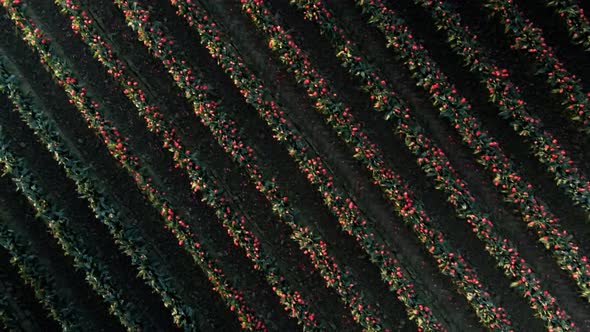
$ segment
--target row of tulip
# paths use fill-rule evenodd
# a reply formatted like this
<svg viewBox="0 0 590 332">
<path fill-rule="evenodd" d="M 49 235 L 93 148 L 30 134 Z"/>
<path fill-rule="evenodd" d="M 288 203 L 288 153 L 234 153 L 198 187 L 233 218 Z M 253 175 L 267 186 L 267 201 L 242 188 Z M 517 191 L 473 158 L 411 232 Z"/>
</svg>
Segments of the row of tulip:
<svg viewBox="0 0 590 332">
<path fill-rule="evenodd" d="M 542 30 L 534 25 L 519 9 L 513 0 L 487 0 L 484 6 L 499 18 L 505 29 L 513 39 L 512 48 L 522 50 L 539 68 L 537 73 L 545 75 L 547 83 L 552 88 L 551 92 L 560 96 L 562 104 L 566 107 L 566 114 L 574 121 L 579 123 L 586 134 L 590 134 L 590 95 L 583 91 L 581 80 L 566 69 L 564 63 L 559 60 L 553 48 L 546 43 Z"/>
<path fill-rule="evenodd" d="M 66 331 L 72 331 L 79 330 L 90 331 L 93 329 L 84 320 L 81 311 L 70 302 L 70 299 L 60 292 L 53 277 L 47 269 L 40 263 L 36 253 L 31 247 L 31 244 L 26 242 L 3 222 L 0 222 L 0 247 L 6 250 L 10 256 L 10 262 L 17 270 L 20 277 L 33 291 L 36 299 L 48 313 L 50 318 L 55 320 L 62 329 Z M 2 132 L 0 132 L 0 155 L 4 155 L 9 149 L 10 144 Z"/>
<path fill-rule="evenodd" d="M 442 150 L 424 134 L 424 129 L 418 124 L 406 102 L 397 96 L 394 90 L 373 65 L 367 61 L 357 45 L 350 39 L 329 10 L 321 1 L 298 1 L 293 3 L 304 12 L 306 18 L 319 24 L 321 31 L 330 41 L 343 65 L 347 68 L 350 74 L 360 79 L 363 89 L 368 92 L 375 103 L 374 109 L 385 114 L 385 118 L 395 123 L 396 130 L 403 138 L 408 149 L 417 157 L 417 161 L 426 175 L 434 178 L 437 189 L 444 191 L 448 196 L 448 200 L 453 206 L 457 215 L 468 222 L 479 239 L 484 242 L 486 250 L 495 260 L 506 276 L 513 281 L 522 295 L 539 311 L 539 315 L 549 321 L 553 311 L 558 313 L 563 311 L 556 305 L 549 311 L 536 304 L 541 303 L 552 303 L 555 299 L 541 288 L 539 280 L 534 274 L 531 268 L 519 255 L 516 247 L 496 231 L 493 223 L 477 204 L 475 198 L 469 191 L 465 183 L 460 179 Z M 378 154 L 372 153 L 371 158 L 375 158 Z M 381 187 L 387 192 L 386 188 L 382 183 Z M 490 322 L 481 320 L 490 326 Z M 378 161 L 382 163 L 382 157 Z"/>
<path fill-rule="evenodd" d="M 88 201 L 98 220 L 105 224 L 121 250 L 130 257 L 133 265 L 137 267 L 139 276 L 161 297 L 164 304 L 172 313 L 175 323 L 189 330 L 196 328 L 201 313 L 182 302 L 182 296 L 174 284 L 173 279 L 161 258 L 161 254 L 157 252 L 153 246 L 149 245 L 143 236 L 141 228 L 124 221 L 129 215 L 103 185 L 96 175 L 85 166 L 76 151 L 64 142 L 56 123 L 40 110 L 21 93 L 18 100 L 24 101 L 16 105 L 21 117 L 53 155 L 54 159 L 64 168 L 68 177 L 75 182 L 78 193 Z M 62 87 L 66 89 L 69 100 L 82 112 L 90 127 L 98 129 L 102 138 L 113 155 L 124 161 L 129 160 L 137 162 L 136 157 L 130 156 L 123 145 L 124 138 L 120 136 L 119 131 L 103 118 L 97 110 L 99 105 L 88 98 L 86 88 L 79 83 L 65 63 L 52 50 L 51 42 L 26 13 L 20 2 L 9 0 L 3 0 L 3 4 L 8 11 L 10 17 L 28 44 L 38 52 L 42 62 Z M 232 293 L 229 297 L 239 300 L 241 295 Z M 214 272 L 215 268 L 208 266 L 209 262 L 202 263 Z M 16 96 L 13 92 L 12 97 Z"/>
<path fill-rule="evenodd" d="M 311 65 L 304 53 L 293 43 L 288 35 L 275 30 L 270 37 L 274 39 L 273 48 L 283 56 L 283 61 L 288 63 L 292 66 L 291 70 L 297 73 L 297 80 L 302 83 L 312 97 L 316 87 L 325 90 L 318 96 L 314 96 L 318 104 L 330 106 L 319 110 L 325 115 L 337 118 L 335 122 L 329 122 L 341 137 L 350 144 L 357 153 L 356 158 L 365 164 L 371 174 L 374 181 L 382 188 L 385 195 L 396 209 L 404 222 L 414 230 L 417 236 L 437 262 L 442 273 L 448 276 L 458 287 L 462 293 L 466 296 L 483 323 L 487 326 L 492 326 L 500 329 L 509 330 L 511 325 L 504 309 L 495 305 L 476 274 L 470 266 L 445 238 L 443 234 L 426 214 L 422 203 L 414 198 L 407 185 L 401 178 L 385 165 L 383 154 L 368 138 L 360 129 L 361 125 L 356 123 L 343 104 L 333 95 L 330 87 L 315 69 Z M 278 26 L 277 22 L 268 20 L 263 24 L 268 24 L 266 31 L 272 30 L 271 25 Z M 299 8 L 308 8 L 309 2 L 296 2 Z M 263 12 L 266 6 L 261 2 L 256 5 Z M 253 82 L 253 87 L 259 83 Z M 262 15 L 259 20 L 263 19 Z"/>
<path fill-rule="evenodd" d="M 582 45 L 586 51 L 590 51 L 590 23 L 588 19 L 585 15 L 584 10 L 582 9 L 578 0 L 550 0 L 545 3 L 549 7 L 553 7 L 559 16 L 565 21 L 566 27 L 570 35 L 570 37 L 574 43 Z"/>
<path fill-rule="evenodd" d="M 59 203 L 48 198 L 42 184 L 23 159 L 14 155 L 7 150 L 0 156 L 0 160 L 10 171 L 10 175 L 18 190 L 25 195 L 40 219 L 44 221 L 50 232 L 60 245 L 66 255 L 72 257 L 74 265 L 78 270 L 85 274 L 86 281 L 92 288 L 109 305 L 109 311 L 118 318 L 123 326 L 130 330 L 139 330 L 142 320 L 146 321 L 135 304 L 126 300 L 120 290 L 125 288 L 120 285 L 116 285 L 111 272 L 104 262 L 91 255 L 93 251 L 90 246 L 85 243 L 71 227 L 71 222 Z M 8 72 L 4 64 L 0 61 L 0 91 L 11 96 L 16 105 L 27 102 L 18 98 L 22 95 L 17 85 L 17 79 Z"/>
<path fill-rule="evenodd" d="M 178 87 L 183 91 L 185 96 L 198 96 L 193 102 L 195 113 L 200 117 L 203 124 L 207 126 L 225 151 L 239 164 L 246 169 L 257 189 L 263 193 L 272 205 L 274 213 L 293 230 L 291 237 L 310 258 L 329 286 L 335 288 L 342 298 L 351 308 L 357 320 L 367 328 L 380 329 L 380 315 L 373 312 L 372 306 L 364 301 L 356 289 L 354 279 L 329 255 L 327 245 L 321 238 L 309 230 L 310 226 L 302 223 L 297 216 L 298 214 L 288 201 L 288 197 L 281 193 L 274 180 L 264 175 L 259 166 L 254 150 L 239 137 L 234 123 L 217 105 L 206 90 L 199 89 L 203 84 L 194 75 L 185 80 L 177 80 Z M 75 21 L 75 28 L 99 56 L 99 61 L 105 65 L 127 91 L 127 95 L 140 110 L 151 109 L 150 114 L 142 114 L 151 128 L 157 128 L 164 134 L 172 132 L 170 126 L 164 122 L 163 117 L 155 118 L 153 114 L 157 107 L 151 106 L 139 86 L 131 86 L 136 81 L 130 77 L 124 65 L 114 56 L 110 46 L 97 33 L 96 29 L 83 12 L 70 6 L 68 12 Z M 183 60 L 179 50 L 169 44 L 152 44 L 152 51 L 160 49 L 153 54 L 165 65 L 173 77 L 183 77 L 185 73 L 192 72 L 199 76 L 198 71 L 183 64 Z M 182 150 L 182 141 L 170 134 L 167 145 L 172 146 L 171 151 Z M 162 33 L 157 34 L 157 38 L 171 41 L 162 28 Z M 168 48 L 171 52 L 161 50 L 162 47 Z M 168 62 L 174 57 L 177 61 Z"/>
<path fill-rule="evenodd" d="M 483 128 L 481 124 L 470 112 L 471 107 L 465 98 L 460 95 L 422 45 L 416 41 L 401 18 L 380 0 L 373 0 L 368 2 L 357 1 L 364 11 L 370 18 L 370 22 L 383 32 L 388 42 L 402 62 L 407 65 L 418 80 L 418 85 L 423 87 L 431 96 L 433 104 L 438 107 L 443 117 L 448 119 L 466 144 L 471 148 L 478 162 L 492 173 L 494 185 L 501 191 L 507 203 L 515 205 L 524 221 L 530 229 L 535 231 L 539 239 L 554 256 L 559 266 L 571 276 L 582 291 L 582 297 L 590 298 L 590 265 L 572 235 L 560 225 L 559 221 L 539 199 L 535 197 L 533 186 L 522 179 L 517 167 L 504 153 L 496 140 Z"/>
<path fill-rule="evenodd" d="M 298 291 L 292 289 L 287 280 L 281 275 L 278 262 L 262 248 L 261 243 L 255 234 L 246 228 L 246 217 L 237 213 L 227 194 L 223 190 L 214 176 L 200 165 L 192 161 L 198 160 L 197 153 L 184 149 L 176 139 L 176 132 L 172 130 L 168 132 L 162 132 L 163 144 L 169 151 L 173 151 L 176 166 L 186 171 L 191 179 L 191 185 L 195 192 L 201 192 L 205 203 L 214 209 L 217 216 L 236 246 L 241 247 L 252 262 L 255 269 L 264 273 L 267 281 L 272 287 L 287 311 L 299 314 L 299 318 L 306 321 L 306 325 L 314 327 L 317 323 L 314 319 L 314 314 Z M 178 244 L 190 252 L 197 263 L 201 263 L 203 252 L 203 244 L 196 241 L 195 236 L 188 225 L 171 206 L 162 193 L 153 187 L 150 179 L 136 162 L 125 162 L 120 164 L 135 178 L 138 185 L 154 206 L 161 208 L 162 214 L 168 226 L 178 238 Z M 256 329 L 266 329 L 267 319 L 252 315 L 253 310 L 242 311 L 246 306 L 241 295 L 223 294 L 224 300 L 233 302 L 237 299 L 241 302 L 238 306 L 228 302 L 230 309 L 237 309 L 242 318 L 242 324 L 245 328 Z M 115 3 L 122 11 L 131 27 L 139 28 L 138 21 L 147 24 L 148 16 L 135 2 L 131 7 L 128 2 L 120 1 Z M 125 144 L 120 143 L 120 147 L 129 158 L 121 158 L 124 160 L 134 160 Z M 163 117 L 160 112 L 155 112 L 155 117 Z M 210 271 L 215 273 L 218 268 Z M 156 127 L 157 133 L 161 131 Z M 117 153 L 116 149 L 112 152 Z"/>
<path fill-rule="evenodd" d="M 470 71 L 479 76 L 487 89 L 490 100 L 496 104 L 502 117 L 509 119 L 514 131 L 527 139 L 532 153 L 542 163 L 546 166 L 548 171 L 553 174 L 557 184 L 567 192 L 575 203 L 590 212 L 590 183 L 576 166 L 574 162 L 550 132 L 542 129 L 543 125 L 540 119 L 527 111 L 527 106 L 520 92 L 519 88 L 510 81 L 508 70 L 494 64 L 486 50 L 482 47 L 475 34 L 470 31 L 468 27 L 462 25 L 459 13 L 443 1 L 421 0 L 415 0 L 414 2 L 429 10 L 437 25 L 438 29 L 445 31 L 452 49 L 464 59 Z"/>
</svg>

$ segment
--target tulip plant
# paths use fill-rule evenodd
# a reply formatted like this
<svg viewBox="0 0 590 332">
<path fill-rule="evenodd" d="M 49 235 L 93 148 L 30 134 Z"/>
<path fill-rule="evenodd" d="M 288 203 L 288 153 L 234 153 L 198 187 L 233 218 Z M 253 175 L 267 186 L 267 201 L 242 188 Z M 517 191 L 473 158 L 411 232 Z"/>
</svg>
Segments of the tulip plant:
<svg viewBox="0 0 590 332">
<path fill-rule="evenodd" d="M 527 140 L 532 154 L 553 174 L 556 184 L 567 192 L 573 201 L 590 213 L 590 183 L 576 166 L 577 163 L 572 160 L 569 155 L 559 144 L 549 131 L 544 130 L 540 119 L 527 111 L 527 105 L 522 96 L 519 88 L 510 81 L 508 70 L 500 67 L 493 63 L 486 49 L 480 44 L 476 34 L 472 33 L 467 26 L 462 25 L 460 15 L 448 4 L 441 0 L 415 0 L 414 2 L 429 10 L 437 25 L 438 30 L 446 31 L 449 43 L 454 52 L 462 56 L 470 71 L 478 76 L 486 88 L 490 99 L 500 110 L 500 115 L 509 120 L 514 131 Z"/>
<path fill-rule="evenodd" d="M 506 202 L 515 206 L 521 214 L 522 219 L 530 229 L 535 231 L 539 239 L 553 255 L 561 269 L 567 272 L 581 290 L 583 297 L 590 299 L 590 268 L 587 257 L 581 251 L 575 239 L 561 225 L 559 221 L 535 195 L 533 186 L 522 179 L 517 167 L 505 154 L 496 140 L 483 128 L 481 124 L 470 112 L 471 107 L 465 98 L 459 95 L 455 88 L 421 44 L 415 40 L 401 18 L 380 0 L 373 0 L 368 2 L 358 1 L 363 10 L 370 18 L 370 22 L 383 32 L 389 45 L 408 68 L 412 71 L 421 86 L 430 93 L 433 105 L 439 108 L 442 116 L 448 119 L 461 136 L 465 144 L 472 149 L 477 161 L 493 175 L 493 183 L 503 194 Z"/>
<path fill-rule="evenodd" d="M 110 312 L 119 319 L 122 325 L 129 330 L 141 330 L 141 321 L 148 321 L 134 303 L 126 301 L 121 291 L 125 287 L 121 285 L 116 285 L 109 268 L 99 259 L 91 254 L 93 250 L 79 236 L 71 227 L 71 222 L 67 216 L 65 211 L 58 202 L 52 200 L 47 196 L 42 183 L 23 159 L 14 155 L 8 151 L 1 151 L 0 160 L 9 171 L 10 176 L 19 191 L 24 194 L 36 212 L 37 217 L 44 221 L 50 232 L 60 245 L 65 254 L 73 258 L 74 266 L 86 276 L 86 281 L 92 288 L 108 304 Z M 19 104 L 25 101 L 17 99 L 22 95 L 16 83 L 16 77 L 10 74 L 4 64 L 0 61 L 0 91 L 7 95 L 11 95 Z"/>
<path fill-rule="evenodd" d="M 191 77 L 187 80 L 182 80 L 178 86 L 186 96 L 199 95 L 199 101 L 194 104 L 195 113 L 210 130 L 220 144 L 237 163 L 246 169 L 257 189 L 262 192 L 273 206 L 273 212 L 293 230 L 291 237 L 310 258 L 330 287 L 334 287 L 341 296 L 344 302 L 350 306 L 357 320 L 368 328 L 379 331 L 379 318 L 372 311 L 372 306 L 364 302 L 356 288 L 351 276 L 341 268 L 329 254 L 326 242 L 309 230 L 310 224 L 301 224 L 297 212 L 291 207 L 287 196 L 281 193 L 273 179 L 268 177 L 261 171 L 254 150 L 239 137 L 234 123 L 217 105 L 206 90 L 198 89 L 203 84 L 195 77 Z M 113 77 L 119 81 L 127 96 L 138 108 L 152 131 L 157 130 L 161 133 L 172 132 L 162 117 L 154 117 L 157 106 L 149 104 L 149 100 L 141 89 L 141 84 L 134 84 L 137 82 L 127 70 L 126 66 L 116 56 L 111 47 L 98 32 L 98 28 L 89 16 L 71 1 L 61 1 L 56 1 L 71 19 L 73 28 L 96 54 L 98 59 Z M 153 52 L 168 69 L 174 78 L 189 72 L 201 75 L 197 70 L 166 61 L 174 57 L 181 63 L 183 62 L 180 52 L 171 45 L 170 49 L 174 52 Z M 163 31 L 157 36 L 161 39 L 172 40 Z M 175 148 L 182 143 L 177 137 Z M 155 51 L 160 47 L 156 44 L 151 44 Z M 152 110 L 146 113 L 142 110 Z"/>
<path fill-rule="evenodd" d="M 580 5 L 579 1 L 575 0 L 548 0 L 545 4 L 549 7 L 553 7 L 554 9 L 561 19 L 565 21 L 566 27 L 570 35 L 570 37 L 574 43 L 582 45 L 586 51 L 590 51 L 590 23 L 583 10 Z"/>
<path fill-rule="evenodd" d="M 581 80 L 566 69 L 564 64 L 558 59 L 552 47 L 547 44 L 541 29 L 535 26 L 519 9 L 513 0 L 485 0 L 485 7 L 493 14 L 499 18 L 507 33 L 513 40 L 512 48 L 523 52 L 538 68 L 537 73 L 545 75 L 547 83 L 552 88 L 551 92 L 561 97 L 562 105 L 566 106 L 566 111 L 572 121 L 578 123 L 586 134 L 590 134 L 590 94 L 583 91 Z"/>
<path fill-rule="evenodd" d="M 52 154 L 54 158 L 64 169 L 69 178 L 75 182 L 79 194 L 86 199 L 99 220 L 106 225 L 121 250 L 131 258 L 132 262 L 138 269 L 138 275 L 161 297 L 164 304 L 171 311 L 176 324 L 192 331 L 205 322 L 199 310 L 185 304 L 179 291 L 174 285 L 174 280 L 160 259 L 161 255 L 143 237 L 141 228 L 124 221 L 129 217 L 128 213 L 115 199 L 81 160 L 78 153 L 65 143 L 55 122 L 31 103 L 26 96 L 12 94 L 13 100 L 22 118 Z M 55 54 L 51 42 L 26 14 L 25 10 L 20 2 L 7 0 L 2 2 L 14 23 L 22 34 L 25 41 L 39 53 L 42 62 L 67 93 L 70 101 L 82 114 L 91 128 L 95 129 L 113 156 L 125 167 L 133 166 L 135 170 L 143 170 L 138 158 L 130 154 L 118 129 L 102 116 L 98 110 L 100 105 L 89 98 L 85 88 L 74 76 L 67 63 Z M 243 293 L 231 287 L 218 263 L 207 254 L 199 242 L 191 240 L 186 247 L 190 247 L 195 261 L 206 274 L 214 289 L 242 315 L 246 315 L 246 326 L 263 328 L 265 326 L 245 307 Z M 185 227 L 172 222 L 175 217 L 174 211 L 163 205 L 160 210 L 167 227 L 178 237 L 181 245 L 184 238 Z M 144 180 L 149 178 L 136 171 L 135 180 L 142 191 L 155 197 L 160 193 Z"/>
<path fill-rule="evenodd" d="M 53 276 L 50 273 L 40 262 L 30 244 L 21 239 L 18 235 L 3 222 L 0 222 L 0 247 L 7 251 L 10 256 L 10 263 L 16 268 L 21 279 L 33 290 L 35 297 L 49 314 L 49 317 L 56 321 L 64 331 L 71 331 L 81 330 L 89 331 L 93 329 L 84 320 L 84 316 L 79 308 L 71 304 L 69 298 L 59 291 Z M 4 154 L 10 147 L 10 143 L 4 135 L 4 133 L 0 132 L 0 154 Z"/>
</svg>

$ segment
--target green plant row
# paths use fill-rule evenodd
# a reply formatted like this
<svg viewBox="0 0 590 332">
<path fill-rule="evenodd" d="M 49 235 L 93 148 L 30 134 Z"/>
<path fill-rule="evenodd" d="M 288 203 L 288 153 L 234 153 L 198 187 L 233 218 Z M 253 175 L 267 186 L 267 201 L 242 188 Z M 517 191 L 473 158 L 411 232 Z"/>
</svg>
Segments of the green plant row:
<svg viewBox="0 0 590 332">
<path fill-rule="evenodd" d="M 585 177 L 568 154 L 560 145 L 550 132 L 544 130 L 540 119 L 527 111 L 527 105 L 522 96 L 519 88 L 510 81 L 508 70 L 494 64 L 487 50 L 483 48 L 478 39 L 476 34 L 472 33 L 467 26 L 462 25 L 459 13 L 452 7 L 443 1 L 415 0 L 414 2 L 428 10 L 435 21 L 438 29 L 447 32 L 447 40 L 453 51 L 463 58 L 470 71 L 479 77 L 486 88 L 490 99 L 500 109 L 500 116 L 510 121 L 511 126 L 516 133 L 526 139 L 532 154 L 536 157 L 538 161 L 545 165 L 548 172 L 553 174 L 556 184 L 564 190 L 576 204 L 590 212 L 590 182 Z"/>
<path fill-rule="evenodd" d="M 566 106 L 566 113 L 572 121 L 577 122 L 586 134 L 590 134 L 590 94 L 583 91 L 581 80 L 567 70 L 564 65 L 557 57 L 553 48 L 546 43 L 542 30 L 534 25 L 519 9 L 514 0 L 486 0 L 484 6 L 494 15 L 498 17 L 506 32 L 512 39 L 512 49 L 521 50 L 538 67 L 537 74 L 542 74 L 546 77 L 546 81 L 552 89 L 551 93 L 558 95 L 561 99 L 562 105 Z"/>
<path fill-rule="evenodd" d="M 24 282 L 32 288 L 36 298 L 47 311 L 50 317 L 57 322 L 64 331 L 90 331 L 94 330 L 91 324 L 85 320 L 80 310 L 74 306 L 67 297 L 61 294 L 55 282 L 54 278 L 40 262 L 30 243 L 26 242 L 11 229 L 0 221 L 0 247 L 4 248 L 11 256 L 10 263 L 16 268 L 19 275 Z M 0 126 L 0 154 L 4 154 L 9 148 L 10 144 L 2 131 Z"/>
<path fill-rule="evenodd" d="M 536 196 L 533 186 L 522 179 L 517 167 L 505 154 L 496 140 L 484 129 L 479 121 L 470 112 L 471 106 L 465 98 L 459 95 L 456 89 L 428 53 L 422 44 L 414 38 L 402 18 L 380 0 L 374 0 L 369 2 L 357 1 L 363 11 L 370 17 L 369 22 L 382 31 L 387 41 L 403 63 L 410 69 L 418 81 L 418 86 L 422 87 L 430 94 L 433 105 L 438 108 L 442 116 L 450 121 L 467 146 L 471 148 L 476 159 L 493 177 L 492 183 L 501 191 L 506 202 L 515 206 L 521 214 L 522 219 L 531 230 L 535 231 L 539 239 L 553 255 L 558 265 L 572 277 L 582 291 L 582 297 L 588 297 L 590 290 L 590 266 L 573 236 L 564 229 L 558 220 Z M 556 317 L 552 315 L 545 318 Z"/>
<path fill-rule="evenodd" d="M 173 283 L 174 279 L 166 269 L 160 254 L 146 242 L 140 227 L 128 221 L 128 215 L 95 175 L 81 160 L 78 153 L 69 147 L 64 141 L 56 123 L 40 110 L 22 93 L 12 93 L 11 98 L 22 118 L 52 154 L 54 158 L 64 169 L 68 177 L 75 182 L 78 193 L 88 201 L 98 220 L 106 225 L 121 251 L 130 257 L 133 265 L 137 267 L 139 276 L 161 297 L 164 304 L 172 313 L 175 323 L 189 330 L 197 330 L 195 315 L 199 314 L 182 302 L 180 293 Z M 40 54 L 41 61 L 67 93 L 71 103 L 75 105 L 92 124 L 95 128 L 99 128 L 101 135 L 108 138 L 117 137 L 111 140 L 105 138 L 105 143 L 112 149 L 121 146 L 121 150 L 113 150 L 112 154 L 124 160 L 128 157 L 124 152 L 118 130 L 100 116 L 96 109 L 99 105 L 87 97 L 85 88 L 77 84 L 77 80 L 66 66 L 52 51 L 49 40 L 30 18 L 25 15 L 25 10 L 19 1 L 2 1 L 11 19 L 19 30 L 26 42 Z"/>
</svg>

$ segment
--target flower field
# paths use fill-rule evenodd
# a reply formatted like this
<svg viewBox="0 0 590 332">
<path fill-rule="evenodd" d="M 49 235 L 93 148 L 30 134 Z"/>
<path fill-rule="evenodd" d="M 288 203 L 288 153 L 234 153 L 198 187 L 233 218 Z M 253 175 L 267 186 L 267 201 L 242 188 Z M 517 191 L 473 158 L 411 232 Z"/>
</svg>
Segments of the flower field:
<svg viewBox="0 0 590 332">
<path fill-rule="evenodd" d="M 492 331 L 589 331 L 590 327 L 590 43 L 589 3 L 579 0 L 161 0 L 0 0 L 0 328 L 9 331 Z"/>
</svg>

